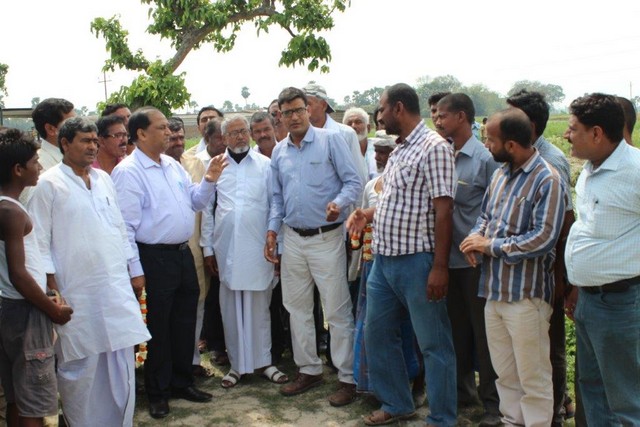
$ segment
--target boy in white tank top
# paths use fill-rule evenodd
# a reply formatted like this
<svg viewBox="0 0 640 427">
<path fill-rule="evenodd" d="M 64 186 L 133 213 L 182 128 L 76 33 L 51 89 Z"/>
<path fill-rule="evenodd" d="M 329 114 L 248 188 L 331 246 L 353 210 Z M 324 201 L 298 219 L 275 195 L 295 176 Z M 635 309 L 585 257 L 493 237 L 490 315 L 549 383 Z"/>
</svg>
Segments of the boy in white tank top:
<svg viewBox="0 0 640 427">
<path fill-rule="evenodd" d="M 57 414 L 57 385 L 54 367 L 53 332 L 52 322 L 63 324 L 69 321 L 73 310 L 63 301 L 56 289 L 47 289 L 47 281 L 31 220 L 26 210 L 17 200 L 24 187 L 36 185 L 41 167 L 38 162 L 37 145 L 29 135 L 18 129 L 0 129 L 0 353 L 0 374 L 7 401 L 7 426 L 28 425 L 42 425 L 43 417 Z"/>
</svg>

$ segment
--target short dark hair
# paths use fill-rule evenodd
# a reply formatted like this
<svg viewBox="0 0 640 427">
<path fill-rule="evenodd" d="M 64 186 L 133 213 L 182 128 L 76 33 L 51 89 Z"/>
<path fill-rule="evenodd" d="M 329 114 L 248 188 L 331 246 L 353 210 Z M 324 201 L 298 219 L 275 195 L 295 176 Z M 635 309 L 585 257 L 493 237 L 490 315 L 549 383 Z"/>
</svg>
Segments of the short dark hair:
<svg viewBox="0 0 640 427">
<path fill-rule="evenodd" d="M 127 104 L 121 103 L 116 103 L 114 104 L 107 104 L 103 110 L 101 114 L 102 117 L 105 117 L 111 115 L 117 111 L 118 110 L 124 108 L 129 108 Z"/>
<path fill-rule="evenodd" d="M 0 131 L 0 187 L 11 182 L 13 168 L 17 163 L 26 168 L 26 163 L 35 156 L 39 147 L 32 137 L 30 133 L 24 132 L 18 129 L 10 128 L 5 128 Z"/>
<path fill-rule="evenodd" d="M 450 94 L 452 93 L 448 91 L 443 91 L 441 92 L 436 92 L 429 96 L 427 101 L 429 106 L 431 106 L 437 104 L 441 99 Z"/>
<path fill-rule="evenodd" d="M 404 83 L 398 83 L 388 87 L 385 91 L 387 94 L 387 100 L 389 105 L 394 105 L 398 102 L 402 103 L 406 111 L 412 114 L 420 114 L 419 98 L 414 88 Z"/>
<path fill-rule="evenodd" d="M 128 126 L 128 131 L 132 142 L 137 142 L 138 138 L 137 131 L 140 129 L 146 129 L 150 126 L 151 122 L 148 115 L 153 111 L 160 112 L 157 108 L 149 106 L 145 106 L 138 109 L 133 113 L 129 119 Z"/>
<path fill-rule="evenodd" d="M 272 115 L 267 112 L 263 111 L 258 111 L 251 116 L 250 121 L 250 129 L 253 130 L 253 124 L 256 123 L 263 122 L 261 121 L 268 120 L 271 124 L 273 126 L 275 126 L 275 120 Z"/>
<path fill-rule="evenodd" d="M 456 112 L 464 112 L 468 123 L 473 124 L 475 120 L 475 108 L 473 102 L 469 96 L 463 93 L 452 93 L 442 98 L 438 103 L 438 107 L 442 107 L 449 111 Z"/>
<path fill-rule="evenodd" d="M 224 117 L 224 113 L 212 105 L 207 105 L 209 106 L 202 107 L 199 111 L 197 115 L 196 123 L 199 124 L 200 122 L 200 118 L 203 112 L 208 111 L 215 111 L 219 116 L 220 117 Z"/>
<path fill-rule="evenodd" d="M 535 91 L 530 91 L 523 89 L 508 97 L 506 101 L 509 105 L 520 109 L 527 115 L 529 119 L 535 126 L 536 137 L 538 137 L 544 133 L 549 117 L 550 107 L 545 98 L 545 94 Z"/>
<path fill-rule="evenodd" d="M 278 105 L 280 109 L 284 103 L 288 103 L 293 101 L 298 98 L 303 100 L 305 106 L 307 106 L 308 102 L 306 94 L 301 89 L 293 87 L 284 88 L 280 93 L 278 97 Z"/>
<path fill-rule="evenodd" d="M 623 97 L 617 96 L 616 99 L 620 104 L 622 108 L 624 115 L 625 126 L 629 134 L 632 135 L 637 118 L 637 114 L 634 106 L 632 102 L 628 99 Z"/>
<path fill-rule="evenodd" d="M 376 106 L 373 111 L 372 115 L 374 124 L 375 124 L 376 130 L 378 127 L 378 120 L 377 118 L 380 108 L 379 106 Z"/>
<path fill-rule="evenodd" d="M 74 106 L 71 102 L 61 98 L 47 98 L 39 103 L 32 112 L 32 120 L 37 131 L 41 138 L 46 138 L 45 124 L 50 124 L 57 127 L 62 121 L 65 114 L 67 114 L 73 110 Z"/>
<path fill-rule="evenodd" d="M 99 118 L 96 124 L 97 126 L 97 132 L 98 136 L 105 137 L 109 134 L 109 130 L 113 125 L 120 124 L 124 125 L 124 118 L 116 115 L 111 115 L 103 116 Z"/>
<path fill-rule="evenodd" d="M 530 121 L 523 111 L 514 109 L 506 109 L 493 114 L 499 121 L 499 126 L 502 142 L 510 140 L 515 142 L 524 148 L 529 148 L 532 144 L 532 130 L 530 125 Z"/>
<path fill-rule="evenodd" d="M 588 127 L 598 126 L 602 128 L 604 133 L 613 143 L 617 143 L 621 141 L 623 137 L 623 128 L 625 124 L 622 106 L 614 96 L 600 93 L 594 93 L 575 99 L 570 105 L 569 112 L 577 118 L 579 122 Z"/>
<path fill-rule="evenodd" d="M 222 133 L 221 129 L 221 125 L 223 120 L 222 118 L 216 118 L 208 121 L 206 127 L 205 126 L 204 136 L 205 140 L 211 138 L 216 132 L 221 134 Z"/>
<path fill-rule="evenodd" d="M 184 130 L 184 122 L 181 118 L 176 116 L 173 116 L 168 119 L 168 126 L 171 132 L 177 132 L 180 130 Z"/>
<path fill-rule="evenodd" d="M 96 124 L 89 118 L 81 116 L 78 116 L 69 118 L 63 122 L 58 132 L 58 145 L 61 151 L 64 155 L 64 150 L 61 142 L 64 137 L 70 144 L 72 142 L 78 132 L 97 132 L 98 130 Z"/>
</svg>

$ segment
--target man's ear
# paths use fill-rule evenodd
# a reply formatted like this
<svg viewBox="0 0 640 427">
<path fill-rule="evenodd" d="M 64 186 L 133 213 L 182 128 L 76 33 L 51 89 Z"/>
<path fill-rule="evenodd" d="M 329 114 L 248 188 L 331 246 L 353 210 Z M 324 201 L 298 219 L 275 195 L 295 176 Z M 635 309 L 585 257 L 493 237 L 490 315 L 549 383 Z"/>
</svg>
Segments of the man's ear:
<svg viewBox="0 0 640 427">
<path fill-rule="evenodd" d="M 45 123 L 44 127 L 47 138 L 48 139 L 52 137 L 54 138 L 56 137 L 58 132 L 58 128 L 55 126 L 49 123 Z"/>
</svg>

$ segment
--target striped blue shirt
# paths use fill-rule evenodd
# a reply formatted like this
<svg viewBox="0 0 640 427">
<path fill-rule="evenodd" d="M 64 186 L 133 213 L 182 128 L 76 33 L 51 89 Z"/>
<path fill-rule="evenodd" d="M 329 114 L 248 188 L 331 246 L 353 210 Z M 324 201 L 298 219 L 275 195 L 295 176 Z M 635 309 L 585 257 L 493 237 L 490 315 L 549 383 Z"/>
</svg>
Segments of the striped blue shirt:
<svg viewBox="0 0 640 427">
<path fill-rule="evenodd" d="M 479 296 L 491 300 L 507 302 L 517 301 L 528 298 L 540 298 L 547 302 L 552 300 L 554 284 L 553 268 L 555 257 L 555 246 L 560 233 L 566 206 L 567 195 L 557 171 L 547 164 L 536 150 L 530 159 L 512 174 L 510 164 L 506 163 L 496 170 L 491 183 L 483 199 L 481 214 L 471 232 L 479 234 L 491 239 L 491 256 L 484 255 L 480 283 Z"/>
</svg>

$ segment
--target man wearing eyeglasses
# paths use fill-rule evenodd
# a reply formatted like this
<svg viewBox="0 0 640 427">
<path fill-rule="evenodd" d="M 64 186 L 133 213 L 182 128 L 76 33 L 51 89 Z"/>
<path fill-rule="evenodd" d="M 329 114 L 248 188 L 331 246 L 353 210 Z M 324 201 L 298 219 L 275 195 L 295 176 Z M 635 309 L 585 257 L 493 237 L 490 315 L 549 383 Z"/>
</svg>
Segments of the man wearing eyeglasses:
<svg viewBox="0 0 640 427">
<path fill-rule="evenodd" d="M 110 174 L 118 163 L 126 156 L 126 152 L 128 139 L 128 133 L 125 126 L 125 119 L 116 115 L 109 115 L 100 118 L 97 123 L 99 144 L 98 142 L 98 152 L 95 160 L 92 165 L 93 168 L 103 170 L 107 173 Z"/>
<path fill-rule="evenodd" d="M 292 342 L 294 359 L 300 371 L 292 383 L 284 385 L 279 392 L 286 396 L 296 395 L 322 383 L 322 362 L 317 353 L 312 309 L 314 282 L 318 288 L 332 337 L 331 351 L 333 363 L 338 370 L 339 389 L 328 398 L 331 406 L 341 406 L 351 403 L 355 398 L 355 387 L 353 377 L 353 325 L 352 306 L 347 284 L 345 244 L 343 222 L 346 218 L 347 208 L 359 201 L 363 185 L 345 142 L 338 132 L 311 127 L 307 110 L 307 97 L 301 89 L 287 88 L 280 93 L 278 100 L 283 121 L 289 132 L 288 136 L 275 147 L 271 158 L 273 198 L 265 248 L 265 258 L 274 263 L 278 262 L 276 246 L 277 233 L 283 234 L 282 266 L 281 273 L 283 302 L 291 317 Z"/>
</svg>

